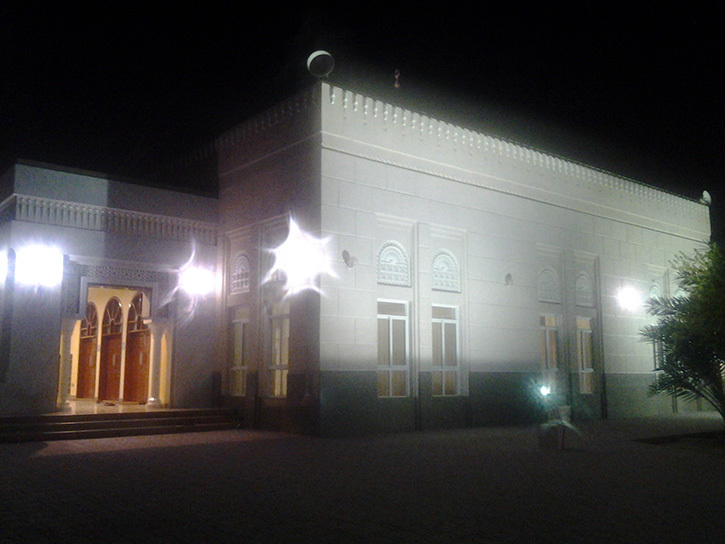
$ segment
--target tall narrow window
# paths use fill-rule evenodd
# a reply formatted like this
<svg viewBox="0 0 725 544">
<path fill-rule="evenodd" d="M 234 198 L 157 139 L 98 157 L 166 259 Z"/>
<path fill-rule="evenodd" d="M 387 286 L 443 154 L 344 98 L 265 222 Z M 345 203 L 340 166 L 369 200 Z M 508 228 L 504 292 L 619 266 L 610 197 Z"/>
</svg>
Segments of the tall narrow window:
<svg viewBox="0 0 725 544">
<path fill-rule="evenodd" d="M 289 364 L 289 331 L 290 327 L 289 314 L 289 301 L 272 303 L 270 322 L 270 338 L 268 372 L 268 395 L 275 397 L 287 397 L 287 380 Z"/>
<path fill-rule="evenodd" d="M 432 387 L 433 395 L 440 396 L 449 396 L 459 394 L 458 343 L 458 330 L 457 309 L 453 307 L 432 306 L 432 346 L 433 350 L 432 371 Z"/>
<path fill-rule="evenodd" d="M 404 397 L 409 395 L 409 385 L 408 306 L 406 302 L 378 301 L 378 397 Z"/>
<path fill-rule="evenodd" d="M 589 318 L 577 317 L 577 353 L 579 376 L 579 392 L 583 394 L 591 394 L 594 390 L 594 375 L 592 361 L 592 338 L 591 321 Z"/>
<path fill-rule="evenodd" d="M 244 396 L 246 393 L 246 380 L 250 358 L 250 341 L 248 312 L 246 308 L 243 309 L 239 308 L 234 311 L 232 318 L 231 335 L 231 364 L 229 374 L 229 392 L 231 396 Z"/>
<path fill-rule="evenodd" d="M 542 315 L 540 318 L 540 343 L 542 370 L 544 383 L 549 388 L 551 392 L 555 391 L 558 366 L 558 353 L 557 342 L 558 333 L 557 329 L 556 316 L 552 315 Z"/>
</svg>

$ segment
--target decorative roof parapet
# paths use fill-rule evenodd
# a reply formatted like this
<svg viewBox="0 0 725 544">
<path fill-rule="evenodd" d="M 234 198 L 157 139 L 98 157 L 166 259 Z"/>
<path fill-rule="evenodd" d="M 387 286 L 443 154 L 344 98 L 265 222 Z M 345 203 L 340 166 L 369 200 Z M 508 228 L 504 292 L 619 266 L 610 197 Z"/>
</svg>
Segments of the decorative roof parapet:
<svg viewBox="0 0 725 544">
<path fill-rule="evenodd" d="M 110 232 L 119 234 L 177 240 L 191 240 L 210 245 L 216 245 L 217 224 L 175 217 L 158 215 L 50 199 L 24 195 L 14 195 L 0 204 L 0 217 L 9 215 L 14 220 L 90 230 Z"/>
<path fill-rule="evenodd" d="M 452 152 L 465 151 L 471 156 L 495 155 L 523 165 L 529 165 L 588 184 L 592 188 L 599 186 L 638 197 L 686 208 L 699 208 L 700 204 L 695 200 L 590 166 L 586 165 L 504 139 L 457 126 L 422 114 L 404 109 L 354 92 L 330 85 L 323 85 L 322 97 L 345 119 L 353 116 L 365 125 L 375 125 L 391 137 L 403 139 L 407 136 L 415 136 L 419 141 L 426 140 L 428 145 L 445 146 Z"/>
<path fill-rule="evenodd" d="M 257 144 L 261 134 L 265 135 L 278 126 L 299 119 L 301 115 L 315 105 L 319 105 L 319 94 L 315 92 L 315 86 L 292 96 L 246 121 L 227 131 L 211 143 L 197 150 L 182 161 L 187 166 L 199 160 L 207 158 L 221 152 L 237 149 L 241 145 Z"/>
</svg>

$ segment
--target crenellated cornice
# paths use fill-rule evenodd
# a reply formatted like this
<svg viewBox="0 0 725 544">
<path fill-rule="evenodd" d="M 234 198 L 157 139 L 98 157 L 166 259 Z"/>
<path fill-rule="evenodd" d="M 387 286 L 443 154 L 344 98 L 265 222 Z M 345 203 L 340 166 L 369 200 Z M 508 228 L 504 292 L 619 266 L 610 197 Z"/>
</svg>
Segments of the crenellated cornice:
<svg viewBox="0 0 725 544">
<path fill-rule="evenodd" d="M 213 223 L 98 206 L 15 194 L 0 204 L 0 216 L 4 220 L 13 220 L 81 229 L 107 232 L 132 236 L 139 236 L 173 240 L 194 240 L 200 243 L 212 245 L 216 245 L 217 225 Z"/>
</svg>

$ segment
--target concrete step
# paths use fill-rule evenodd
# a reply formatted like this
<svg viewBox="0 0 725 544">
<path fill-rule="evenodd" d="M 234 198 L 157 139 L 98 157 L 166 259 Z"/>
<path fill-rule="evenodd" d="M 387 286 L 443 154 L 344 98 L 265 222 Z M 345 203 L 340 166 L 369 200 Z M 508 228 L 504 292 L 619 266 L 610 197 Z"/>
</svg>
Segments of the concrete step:
<svg viewBox="0 0 725 544">
<path fill-rule="evenodd" d="M 239 428 L 241 420 L 232 410 L 222 409 L 192 409 L 190 410 L 167 410 L 140 412 L 91 414 L 58 414 L 19 416 L 0 416 L 0 443 L 59 440 L 108 437 L 212 431 Z"/>
</svg>

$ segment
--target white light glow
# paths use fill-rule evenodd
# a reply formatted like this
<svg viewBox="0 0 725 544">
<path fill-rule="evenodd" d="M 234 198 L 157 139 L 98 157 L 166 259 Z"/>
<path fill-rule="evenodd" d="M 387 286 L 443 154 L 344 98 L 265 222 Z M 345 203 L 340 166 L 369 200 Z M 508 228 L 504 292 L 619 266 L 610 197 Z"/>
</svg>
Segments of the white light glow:
<svg viewBox="0 0 725 544">
<path fill-rule="evenodd" d="M 642 308 L 643 302 L 641 295 L 633 286 L 624 286 L 619 291 L 616 298 L 621 309 L 631 312 L 636 312 Z"/>
<path fill-rule="evenodd" d="M 189 267 L 182 270 L 179 277 L 179 287 L 188 294 L 195 295 L 206 295 L 214 291 L 215 283 L 215 276 L 212 271 L 201 267 Z"/>
<path fill-rule="evenodd" d="M 284 287 L 288 295 L 294 294 L 309 289 L 319 292 L 316 282 L 317 277 L 323 274 L 334 275 L 326 250 L 328 239 L 319 239 L 301 230 L 295 221 L 291 218 L 287 240 L 278 247 L 272 250 L 275 256 L 275 261 L 274 265 L 267 275 L 265 281 L 271 280 L 277 272 L 281 272 L 285 275 L 286 281 Z"/>
<path fill-rule="evenodd" d="M 8 259 L 7 252 L 4 251 L 0 253 L 0 286 L 4 285 L 8 272 Z"/>
<path fill-rule="evenodd" d="M 18 284 L 51 287 L 61 285 L 63 276 L 63 253 L 58 247 L 39 245 L 29 245 L 21 248 L 17 251 L 15 263 L 15 280 Z"/>
<path fill-rule="evenodd" d="M 541 386 L 540 390 L 540 394 L 545 397 L 549 395 L 550 393 L 550 388 L 546 386 Z"/>
</svg>

